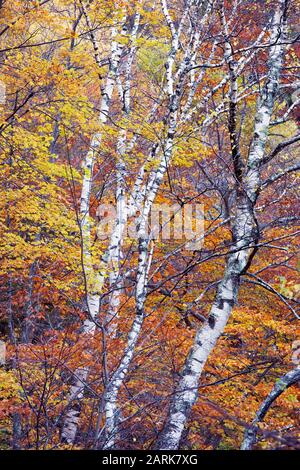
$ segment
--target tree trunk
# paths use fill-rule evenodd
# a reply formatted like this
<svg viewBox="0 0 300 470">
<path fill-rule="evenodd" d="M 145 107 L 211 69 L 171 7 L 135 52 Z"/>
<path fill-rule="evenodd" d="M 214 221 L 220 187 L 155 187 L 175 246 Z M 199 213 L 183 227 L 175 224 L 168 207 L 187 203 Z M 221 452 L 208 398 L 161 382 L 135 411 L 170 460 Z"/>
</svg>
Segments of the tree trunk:
<svg viewBox="0 0 300 470">
<path fill-rule="evenodd" d="M 286 1 L 281 0 L 273 17 L 271 32 L 271 44 L 276 44 L 270 48 L 268 76 L 258 104 L 256 113 L 253 139 L 249 154 L 248 164 L 242 175 L 240 156 L 236 150 L 236 141 L 232 148 L 232 156 L 235 175 L 237 182 L 237 193 L 232 225 L 233 243 L 227 262 L 223 278 L 217 289 L 217 293 L 207 320 L 197 332 L 195 338 L 194 343 L 188 355 L 172 400 L 169 412 L 164 427 L 156 444 L 156 449 L 169 450 L 178 448 L 181 436 L 191 410 L 197 399 L 199 380 L 206 362 L 218 339 L 224 330 L 237 299 L 239 289 L 240 277 L 248 270 L 255 252 L 255 247 L 257 243 L 258 231 L 254 210 L 260 186 L 260 177 L 268 131 L 273 110 L 283 59 L 284 48 L 282 41 L 284 34 L 286 14 Z M 234 74 L 230 69 L 231 87 L 231 109 L 229 117 L 229 130 L 231 134 L 234 130 L 234 115 L 232 106 L 236 106 L 237 83 Z M 230 53 L 227 48 L 226 52 L 229 59 Z"/>
<path fill-rule="evenodd" d="M 297 367 L 283 376 L 277 381 L 269 394 L 262 404 L 257 412 L 255 417 L 251 424 L 251 427 L 248 428 L 245 433 L 243 442 L 241 446 L 241 450 L 251 450 L 256 443 L 257 429 L 257 424 L 263 420 L 274 401 L 288 388 L 300 380 L 300 366 Z"/>
<path fill-rule="evenodd" d="M 105 267 L 106 263 L 102 263 L 104 269 L 95 273 L 92 266 L 91 247 L 91 233 L 89 217 L 90 199 L 91 195 L 93 171 L 95 160 L 95 153 L 101 143 L 102 135 L 101 133 L 94 136 L 92 140 L 91 147 L 86 156 L 83 167 L 83 179 L 80 206 L 80 211 L 81 221 L 80 226 L 82 242 L 82 262 L 86 287 L 87 305 L 88 312 L 82 328 L 83 333 L 92 335 L 96 327 L 96 320 L 99 310 L 100 295 L 105 279 Z M 62 433 L 62 441 L 72 444 L 75 440 L 80 414 L 80 400 L 83 396 L 84 387 L 88 374 L 88 366 L 77 370 L 75 374 L 75 381 L 71 388 L 69 398 L 69 408 L 66 413 Z M 105 124 L 108 118 L 109 109 L 115 83 L 116 76 L 120 60 L 123 46 L 115 40 L 112 43 L 110 67 L 106 81 L 105 87 L 102 91 L 102 98 L 99 118 L 100 124 Z M 117 33 L 117 31 L 114 27 L 112 34 L 113 38 Z"/>
</svg>

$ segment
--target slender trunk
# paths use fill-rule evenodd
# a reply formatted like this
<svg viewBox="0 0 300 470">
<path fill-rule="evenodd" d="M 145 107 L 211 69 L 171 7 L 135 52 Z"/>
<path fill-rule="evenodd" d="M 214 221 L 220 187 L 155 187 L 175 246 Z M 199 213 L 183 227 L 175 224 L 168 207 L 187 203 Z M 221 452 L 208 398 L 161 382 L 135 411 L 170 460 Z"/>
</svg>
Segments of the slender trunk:
<svg viewBox="0 0 300 470">
<path fill-rule="evenodd" d="M 112 376 L 107 387 L 104 400 L 106 421 L 105 426 L 105 438 L 104 449 L 114 448 L 116 444 L 116 436 L 118 435 L 119 411 L 117 402 L 118 394 L 134 355 L 134 350 L 139 338 L 145 314 L 145 304 L 147 293 L 147 284 L 151 258 L 149 254 L 149 238 L 147 226 L 149 215 L 158 190 L 165 175 L 173 153 L 174 141 L 178 123 L 178 111 L 184 88 L 185 79 L 190 70 L 191 61 L 195 59 L 192 51 L 193 41 L 190 45 L 190 53 L 186 52 L 175 75 L 174 71 L 175 59 L 179 49 L 180 35 L 192 2 L 188 2 L 177 30 L 172 21 L 168 11 L 166 2 L 161 0 L 163 12 L 172 34 L 172 43 L 170 52 L 165 65 L 166 71 L 166 79 L 165 92 L 168 97 L 167 124 L 167 130 L 165 143 L 163 147 L 159 165 L 150 178 L 148 184 L 142 189 L 143 168 L 138 176 L 135 187 L 139 188 L 140 194 L 144 195 L 144 201 L 142 213 L 138 226 L 138 263 L 136 285 L 136 316 L 129 334 L 126 348 L 120 364 Z M 159 146 L 153 146 L 153 155 L 157 154 Z M 132 198 L 133 205 L 136 198 Z"/>
<path fill-rule="evenodd" d="M 300 366 L 297 367 L 283 376 L 277 381 L 269 394 L 262 404 L 257 412 L 255 417 L 251 424 L 251 426 L 246 430 L 243 441 L 241 446 L 241 450 L 251 450 L 256 443 L 257 429 L 257 424 L 263 420 L 274 401 L 288 388 L 299 381 L 300 381 Z"/>
<path fill-rule="evenodd" d="M 224 275 L 222 280 L 218 287 L 216 297 L 210 311 L 209 315 L 202 328 L 197 331 L 193 346 L 187 358 L 178 383 L 165 426 L 156 445 L 156 449 L 177 449 L 179 444 L 182 433 L 190 411 L 198 396 L 198 382 L 207 360 L 218 339 L 223 332 L 237 299 L 240 278 L 252 256 L 257 235 L 256 225 L 251 206 L 245 197 L 241 195 L 235 223 L 233 230 L 236 235 L 236 241 L 232 247 L 232 252 L 228 257 Z"/>
<path fill-rule="evenodd" d="M 126 170 L 125 155 L 127 150 L 126 145 L 127 141 L 126 130 L 122 129 L 120 132 L 117 144 L 117 155 L 118 161 L 116 166 L 117 174 L 116 202 L 117 204 L 116 225 L 112 237 L 110 251 L 110 256 L 111 270 L 109 276 L 110 289 L 111 293 L 109 303 L 109 307 L 106 324 L 108 327 L 107 329 L 112 336 L 115 332 L 115 328 L 113 322 L 117 317 L 120 304 L 120 296 L 122 285 L 120 278 L 120 265 L 122 254 L 122 243 L 124 232 L 128 217 L 128 207 L 126 196 Z M 140 22 L 140 14 L 136 12 L 131 35 L 131 40 L 132 44 L 129 50 L 128 58 L 125 71 L 124 88 L 122 92 L 123 108 L 123 113 L 125 118 L 129 117 L 131 110 L 131 95 L 132 73 L 132 68 L 137 49 L 135 43 Z"/>
<path fill-rule="evenodd" d="M 277 45 L 270 48 L 268 77 L 258 104 L 255 121 L 254 136 L 249 154 L 248 165 L 243 175 L 240 174 L 241 166 L 235 159 L 241 158 L 236 153 L 232 154 L 238 185 L 236 201 L 236 208 L 232 228 L 234 244 L 228 257 L 223 278 L 217 289 L 217 293 L 207 320 L 197 332 L 195 338 L 194 343 L 188 355 L 172 400 L 166 422 L 156 445 L 156 449 L 170 450 L 178 448 L 181 436 L 192 407 L 195 403 L 198 395 L 198 384 L 205 364 L 218 339 L 224 330 L 237 299 L 241 274 L 246 272 L 251 263 L 257 241 L 258 233 L 254 209 L 260 185 L 260 169 L 262 164 L 269 127 L 282 66 L 284 48 L 282 44 L 277 44 L 278 39 L 283 37 L 286 12 L 286 1 L 281 0 L 279 7 L 274 15 L 271 31 L 271 42 Z M 237 93 L 235 77 L 231 70 L 231 93 L 234 99 Z M 232 121 L 229 126 L 231 135 L 233 131 Z M 234 107 L 237 102 L 233 102 Z"/>
<path fill-rule="evenodd" d="M 87 305 L 88 315 L 84 322 L 82 329 L 83 333 L 88 334 L 93 334 L 96 327 L 96 320 L 99 309 L 100 295 L 105 279 L 105 265 L 102 270 L 95 273 L 92 266 L 91 245 L 91 230 L 89 217 L 89 213 L 93 174 L 96 152 L 101 142 L 102 134 L 98 133 L 92 138 L 91 148 L 86 155 L 83 167 L 83 179 L 80 204 L 80 214 L 81 220 L 80 225 L 82 241 L 82 258 L 83 268 L 86 286 Z M 62 440 L 70 444 L 74 443 L 78 427 L 80 412 L 80 401 L 83 396 L 84 387 L 88 374 L 88 366 L 77 370 L 75 376 L 75 382 L 71 388 L 69 396 L 69 400 L 70 406 L 66 413 L 62 433 Z M 102 98 L 99 117 L 99 122 L 103 125 L 107 120 L 117 72 L 121 56 L 123 46 L 114 39 L 112 45 L 110 66 L 104 89 L 101 90 Z M 114 27 L 112 34 L 113 38 L 117 35 L 117 31 Z"/>
<path fill-rule="evenodd" d="M 120 278 L 120 266 L 122 254 L 122 241 L 125 228 L 127 221 L 127 207 L 125 191 L 125 186 L 126 168 L 122 158 L 124 154 L 124 148 L 126 136 L 123 132 L 119 139 L 118 146 L 118 152 L 120 156 L 120 160 L 117 164 L 117 178 L 116 201 L 116 226 L 112 235 L 112 240 L 109 258 L 110 258 L 110 265 L 109 282 L 110 290 L 109 307 L 106 322 L 106 330 L 110 333 L 111 337 L 115 332 L 115 328 L 114 321 L 117 317 L 120 304 L 120 296 L 122 284 Z"/>
<path fill-rule="evenodd" d="M 135 317 L 132 327 L 128 336 L 127 346 L 126 346 L 123 357 L 116 371 L 112 376 L 106 389 L 104 398 L 105 402 L 105 440 L 103 448 L 106 449 L 114 449 L 116 437 L 118 434 L 118 414 L 117 399 L 120 388 L 126 375 L 134 353 L 135 348 L 141 329 L 143 322 L 143 316 L 140 315 Z"/>
<path fill-rule="evenodd" d="M 119 415 L 119 411 L 117 403 L 118 394 L 131 363 L 143 323 L 144 317 L 144 311 L 147 289 L 147 279 L 149 270 L 148 259 L 148 247 L 149 243 L 147 222 L 151 207 L 151 204 L 146 204 L 138 224 L 138 262 L 136 292 L 136 315 L 129 333 L 127 343 L 121 362 L 111 377 L 106 389 L 104 398 L 105 406 L 105 436 L 104 449 L 111 449 L 115 447 L 116 438 L 118 434 Z M 151 200 L 154 200 L 155 195 L 151 193 Z"/>
</svg>

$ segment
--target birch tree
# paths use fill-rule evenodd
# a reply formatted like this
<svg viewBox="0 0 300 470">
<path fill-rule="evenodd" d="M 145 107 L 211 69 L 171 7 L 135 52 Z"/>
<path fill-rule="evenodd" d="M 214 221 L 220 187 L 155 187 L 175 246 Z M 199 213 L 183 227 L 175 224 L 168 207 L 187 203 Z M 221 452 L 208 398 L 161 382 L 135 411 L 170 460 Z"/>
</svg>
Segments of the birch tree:
<svg viewBox="0 0 300 470">
<path fill-rule="evenodd" d="M 82 329 L 84 334 L 93 334 L 96 327 L 99 310 L 100 293 L 105 279 L 105 271 L 94 272 L 92 265 L 91 248 L 91 231 L 89 211 L 93 177 L 93 172 L 97 151 L 101 143 L 102 134 L 98 133 L 92 139 L 90 149 L 87 154 L 83 163 L 83 178 L 80 202 L 80 228 L 82 240 L 82 252 L 83 268 L 86 286 L 87 306 L 87 316 Z M 100 124 L 104 125 L 107 121 L 109 113 L 110 104 L 115 84 L 123 46 L 116 38 L 118 31 L 116 25 L 112 31 L 112 42 L 110 63 L 105 85 L 101 90 L 101 103 L 99 117 Z M 71 405 L 66 415 L 62 432 L 62 438 L 68 443 L 73 443 L 75 439 L 76 435 L 80 412 L 74 405 L 74 400 L 79 400 L 83 395 L 84 387 L 88 372 L 88 368 L 77 369 L 75 376 L 75 382 L 71 387 L 69 400 Z M 96 61 L 98 66 L 100 60 L 97 47 L 93 34 L 91 38 L 93 43 Z M 87 22 L 87 26 L 91 29 L 88 13 L 83 3 L 81 2 L 84 14 Z M 126 31 L 126 26 L 123 26 L 123 35 Z"/>
<path fill-rule="evenodd" d="M 256 440 L 257 432 L 257 423 L 262 422 L 268 411 L 271 406 L 280 395 L 292 385 L 298 382 L 300 378 L 299 366 L 294 369 L 288 372 L 282 377 L 279 378 L 276 382 L 270 393 L 264 401 L 257 412 L 255 417 L 250 426 L 245 432 L 244 439 L 242 443 L 241 450 L 251 450 L 255 444 Z"/>
<path fill-rule="evenodd" d="M 7 362 L 0 372 L 0 418 L 2 429 L 0 447 L 24 449 L 175 449 L 231 449 L 242 448 L 296 448 L 296 402 L 297 368 L 287 373 L 295 362 L 299 315 L 297 182 L 299 134 L 298 0 L 255 1 L 149 0 L 130 1 L 90 0 L 50 0 L 35 2 L 1 1 L 0 79 L 7 91 L 0 98 L 0 176 L 3 189 L 0 205 L 0 340 L 7 343 Z"/>
<path fill-rule="evenodd" d="M 207 319 L 197 331 L 193 346 L 188 355 L 172 400 L 169 413 L 166 422 L 156 445 L 157 449 L 178 449 L 183 430 L 191 410 L 197 398 L 197 392 L 202 371 L 208 358 L 218 339 L 223 332 L 233 308 L 236 304 L 241 276 L 246 273 L 256 252 L 259 238 L 259 232 L 255 212 L 255 206 L 261 186 L 260 182 L 262 167 L 264 163 L 267 138 L 279 84 L 285 49 L 286 35 L 286 24 L 288 1 L 279 1 L 272 19 L 267 78 L 257 103 L 253 136 L 246 165 L 244 165 L 240 155 L 236 126 L 236 109 L 237 81 L 232 47 L 228 39 L 228 32 L 224 12 L 221 13 L 224 30 L 225 56 L 229 70 L 230 84 L 229 99 L 229 117 L 228 128 L 230 135 L 232 157 L 237 186 L 231 224 L 233 239 L 232 247 L 228 255 L 223 278 L 218 286 L 216 296 Z"/>
<path fill-rule="evenodd" d="M 104 448 L 113 448 L 115 444 L 115 439 L 118 432 L 118 414 L 117 397 L 133 357 L 136 345 L 138 341 L 145 315 L 145 304 L 147 293 L 148 276 L 151 264 L 151 256 L 149 255 L 150 237 L 148 226 L 148 221 L 153 203 L 171 160 L 177 130 L 180 101 L 183 95 L 185 82 L 195 62 L 199 36 L 201 21 L 197 32 L 195 25 L 191 32 L 184 57 L 179 63 L 177 71 L 174 71 L 175 60 L 179 50 L 179 41 L 188 15 L 192 13 L 193 1 L 188 2 L 182 16 L 177 29 L 171 19 L 166 2 L 162 0 L 161 5 L 172 39 L 170 51 L 165 65 L 166 75 L 165 93 L 168 101 L 167 110 L 167 124 L 166 137 L 161 149 L 161 154 L 157 168 L 151 174 L 148 182 L 144 189 L 140 188 L 141 193 L 146 196 L 139 207 L 141 213 L 137 225 L 138 251 L 138 261 L 136 283 L 136 315 L 131 328 L 124 354 L 117 368 L 111 377 L 105 393 L 105 404 L 106 422 L 105 429 L 106 435 Z M 160 149 L 156 143 L 150 155 L 156 155 Z M 196 21 L 199 20 L 199 9 L 195 9 Z M 188 103 L 192 102 L 189 96 Z M 137 180 L 136 185 L 140 184 Z"/>
</svg>

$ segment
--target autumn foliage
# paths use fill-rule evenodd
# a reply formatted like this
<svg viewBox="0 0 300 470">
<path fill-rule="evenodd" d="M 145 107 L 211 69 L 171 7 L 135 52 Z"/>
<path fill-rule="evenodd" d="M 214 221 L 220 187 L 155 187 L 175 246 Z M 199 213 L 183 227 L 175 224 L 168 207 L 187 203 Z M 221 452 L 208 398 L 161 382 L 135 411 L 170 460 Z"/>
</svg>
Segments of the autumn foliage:
<svg viewBox="0 0 300 470">
<path fill-rule="evenodd" d="M 221 0 L 209 1 L 165 0 L 42 0 L 38 1 L 2 0 L 0 4 L 0 156 L 1 162 L 0 235 L 0 339 L 6 343 L 6 356 L 0 367 L 0 448 L 5 449 L 149 449 L 163 446 L 161 437 L 172 411 L 197 332 L 218 320 L 211 313 L 217 297 L 220 312 L 228 300 L 220 297 L 220 287 L 230 268 L 230 258 L 240 249 L 247 252 L 247 262 L 233 278 L 237 292 L 231 301 L 229 318 L 204 364 L 195 403 L 191 397 L 180 439 L 180 449 L 238 450 L 259 408 L 279 379 L 298 365 L 299 359 L 299 206 L 297 201 L 299 160 L 299 1 Z M 201 248 L 187 249 L 187 239 L 157 236 L 153 241 L 142 224 L 153 204 L 165 206 L 203 204 L 204 238 Z M 258 427 L 255 449 L 299 449 L 297 430 L 299 387 L 296 381 L 275 400 Z M 250 186 L 251 149 L 263 136 L 257 133 L 265 123 L 263 99 L 270 112 L 256 186 Z M 245 246 L 237 249 L 239 213 L 246 204 L 251 214 L 251 235 L 245 235 Z M 99 235 L 99 225 L 108 212 L 99 212 L 99 205 L 116 208 L 112 226 L 114 237 Z M 138 237 L 131 238 L 122 225 L 137 223 Z M 279 72 L 271 60 L 275 53 L 283 60 Z M 278 8 L 281 27 L 273 22 Z M 251 201 L 249 187 L 256 195 Z"/>
</svg>

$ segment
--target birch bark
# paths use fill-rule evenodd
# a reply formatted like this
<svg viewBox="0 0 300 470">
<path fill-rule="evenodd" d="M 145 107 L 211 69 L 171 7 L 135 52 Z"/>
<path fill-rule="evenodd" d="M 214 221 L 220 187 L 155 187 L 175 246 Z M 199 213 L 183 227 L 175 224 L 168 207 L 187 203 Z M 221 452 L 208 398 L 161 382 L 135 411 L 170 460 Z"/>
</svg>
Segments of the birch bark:
<svg viewBox="0 0 300 470">
<path fill-rule="evenodd" d="M 158 190 L 163 180 L 173 153 L 174 142 L 178 121 L 178 113 L 181 99 L 183 95 L 185 78 L 191 70 L 190 66 L 195 58 L 195 50 L 196 46 L 192 40 L 175 74 L 174 70 L 175 60 L 178 52 L 181 32 L 193 2 L 189 1 L 183 13 L 179 26 L 176 30 L 169 14 L 166 1 L 161 0 L 162 9 L 171 32 L 172 40 L 171 48 L 165 65 L 166 71 L 166 81 L 165 92 L 168 98 L 167 119 L 167 130 L 166 137 L 158 167 L 153 173 L 147 185 L 142 188 L 143 168 L 138 176 L 135 186 L 145 197 L 143 202 L 139 199 L 142 204 L 141 215 L 138 226 L 138 261 L 136 285 L 136 315 L 131 328 L 121 362 L 113 374 L 106 389 L 104 401 L 106 421 L 105 426 L 105 438 L 104 449 L 114 448 L 116 444 L 116 436 L 118 435 L 119 411 L 117 403 L 118 394 L 133 358 L 135 349 L 142 327 L 145 314 L 145 304 L 147 293 L 147 282 L 151 259 L 149 255 L 149 236 L 147 224 L 149 215 Z M 153 146 L 153 155 L 157 154 L 159 146 Z M 197 33 L 195 40 L 199 41 Z"/>
<path fill-rule="evenodd" d="M 223 332 L 233 308 L 237 300 L 240 278 L 247 270 L 255 253 L 255 248 L 258 236 L 258 230 L 255 215 L 255 204 L 260 185 L 260 171 L 263 160 L 268 131 L 271 119 L 283 61 L 284 47 L 279 39 L 283 39 L 284 35 L 286 10 L 286 1 L 281 0 L 274 14 L 271 29 L 271 43 L 276 44 L 270 48 L 267 80 L 258 103 L 255 120 L 254 135 L 246 168 L 241 175 L 239 169 L 236 175 L 239 182 L 237 191 L 235 212 L 232 225 L 233 243 L 230 254 L 228 256 L 223 278 L 218 287 L 216 297 L 211 308 L 208 318 L 197 332 L 195 338 L 194 343 L 189 353 L 176 388 L 165 425 L 156 444 L 156 448 L 166 450 L 178 449 L 182 433 L 192 407 L 197 400 L 199 380 L 207 360 L 218 339 Z M 232 62 L 230 68 L 232 106 L 236 106 L 237 85 Z M 227 47 L 227 61 L 230 61 L 230 52 Z M 232 122 L 230 133 L 234 132 L 234 122 Z M 234 114 L 230 117 L 234 119 Z"/>
<path fill-rule="evenodd" d="M 101 143 L 102 136 L 101 132 L 93 137 L 90 149 L 86 155 L 83 165 L 83 178 L 80 202 L 80 227 L 82 242 L 82 261 L 86 287 L 87 308 L 88 314 L 83 324 L 82 331 L 85 334 L 93 334 L 96 327 L 96 320 L 99 309 L 100 293 L 105 279 L 104 270 L 95 273 L 92 266 L 91 247 L 91 229 L 89 217 L 89 213 L 92 182 L 96 153 Z M 77 370 L 75 374 L 76 378 L 74 383 L 71 387 L 68 401 L 70 404 L 65 416 L 62 432 L 62 440 L 70 444 L 74 443 L 78 427 L 80 412 L 80 401 L 83 397 L 84 387 L 88 373 L 88 368 L 84 367 Z M 115 26 L 112 31 L 112 38 L 111 57 L 109 69 L 105 85 L 101 92 L 102 97 L 100 109 L 99 122 L 103 125 L 108 120 L 109 109 L 121 56 L 123 45 L 116 41 L 117 29 Z M 124 26 L 122 33 L 127 32 Z M 86 11 L 85 13 L 86 18 L 88 18 Z"/>
<path fill-rule="evenodd" d="M 241 450 L 251 450 L 256 443 L 257 431 L 257 423 L 262 422 L 273 402 L 288 388 L 299 381 L 300 381 L 300 366 L 297 366 L 296 368 L 290 371 L 278 380 L 267 397 L 262 404 L 257 412 L 255 417 L 251 424 L 250 428 L 246 430 L 243 441 L 241 446 Z"/>
<path fill-rule="evenodd" d="M 121 129 L 117 144 L 117 158 L 119 159 L 116 166 L 117 175 L 116 201 L 117 205 L 116 224 L 112 235 L 109 250 L 109 259 L 111 267 L 109 278 L 110 289 L 111 293 L 109 303 L 109 307 L 106 324 L 109 325 L 107 329 L 112 336 L 115 332 L 115 328 L 112 323 L 117 317 L 120 304 L 120 295 L 122 287 L 120 280 L 120 265 L 122 253 L 122 241 L 128 217 L 128 207 L 126 195 L 126 166 L 125 157 L 127 149 L 127 142 L 126 129 Z M 136 39 L 140 21 L 140 14 L 136 13 L 130 39 L 132 43 L 129 50 L 125 73 L 124 85 L 122 94 L 123 104 L 123 114 L 125 118 L 129 118 L 131 109 L 132 68 L 136 52 Z M 134 210 L 135 206 L 130 209 Z"/>
</svg>

